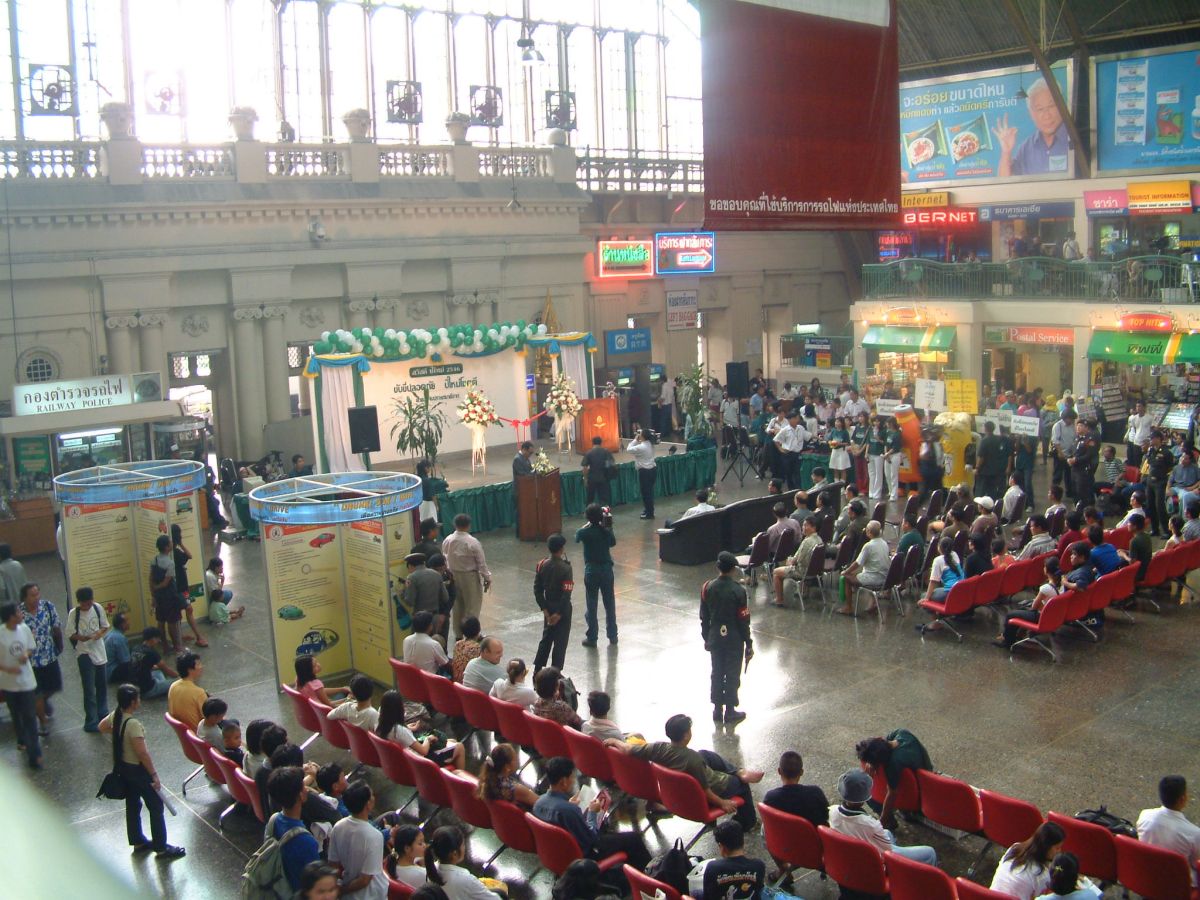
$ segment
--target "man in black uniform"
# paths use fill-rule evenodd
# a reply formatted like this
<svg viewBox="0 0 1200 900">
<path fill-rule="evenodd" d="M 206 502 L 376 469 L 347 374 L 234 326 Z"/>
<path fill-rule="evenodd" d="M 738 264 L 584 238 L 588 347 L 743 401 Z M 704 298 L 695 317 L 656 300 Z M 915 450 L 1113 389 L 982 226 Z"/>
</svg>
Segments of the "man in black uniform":
<svg viewBox="0 0 1200 900">
<path fill-rule="evenodd" d="M 549 537 L 547 544 L 550 555 L 537 564 L 534 585 L 535 599 L 544 616 L 544 626 L 542 636 L 533 663 L 535 676 L 550 658 L 552 666 L 562 671 L 571 626 L 573 575 L 571 563 L 565 558 L 566 537 L 556 533 Z"/>
<path fill-rule="evenodd" d="M 1165 493 L 1170 473 L 1175 463 L 1174 455 L 1164 444 L 1164 436 L 1162 431 L 1155 429 L 1151 434 L 1150 448 L 1146 451 L 1144 462 L 1148 470 L 1147 476 L 1144 480 L 1147 492 L 1146 502 L 1153 538 L 1168 531 L 1167 524 L 1168 519 L 1165 503 Z"/>
<path fill-rule="evenodd" d="M 582 470 L 586 488 L 586 504 L 598 503 L 601 507 L 610 505 L 609 472 L 610 465 L 615 467 L 615 460 L 610 451 L 603 447 L 601 437 L 595 435 L 592 440 L 592 447 L 583 455 Z"/>
<path fill-rule="evenodd" d="M 749 608 L 745 589 L 731 576 L 737 565 L 736 557 L 730 552 L 720 552 L 716 565 L 721 575 L 705 583 L 701 590 L 700 615 L 702 638 L 711 658 L 711 701 L 714 707 L 713 721 L 734 724 L 746 719 L 746 713 L 736 710 L 743 658 L 748 662 L 753 655 Z"/>
<path fill-rule="evenodd" d="M 1090 506 L 1094 499 L 1095 471 L 1099 461 L 1099 439 L 1090 422 L 1080 420 L 1076 425 L 1077 442 L 1074 454 L 1069 461 L 1076 500 Z"/>
</svg>

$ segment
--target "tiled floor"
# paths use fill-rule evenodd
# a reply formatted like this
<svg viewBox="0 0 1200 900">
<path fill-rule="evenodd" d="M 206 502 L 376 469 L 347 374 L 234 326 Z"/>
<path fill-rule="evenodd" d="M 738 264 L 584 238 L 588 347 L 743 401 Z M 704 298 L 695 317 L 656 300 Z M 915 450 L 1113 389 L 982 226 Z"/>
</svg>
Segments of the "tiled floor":
<svg viewBox="0 0 1200 900">
<path fill-rule="evenodd" d="M 614 717 L 624 727 L 657 739 L 667 716 L 682 711 L 695 717 L 695 746 L 713 748 L 739 763 L 773 772 L 780 752 L 791 747 L 803 752 L 808 779 L 832 794 L 839 773 L 854 764 L 853 743 L 903 725 L 922 737 L 938 770 L 1067 813 L 1102 804 L 1129 818 L 1155 801 L 1157 778 L 1172 771 L 1200 779 L 1200 672 L 1195 653 L 1196 608 L 1167 608 L 1161 615 L 1139 612 L 1133 625 L 1113 615 L 1104 642 L 1064 641 L 1059 665 L 1034 650 L 1011 658 L 988 644 L 996 624 L 987 612 L 968 624 L 962 644 L 943 634 L 922 639 L 913 631 L 922 614 L 853 620 L 824 613 L 814 597 L 805 613 L 768 607 L 762 586 L 752 598 L 757 653 L 743 682 L 743 705 L 751 716 L 736 728 L 712 727 L 708 702 L 708 661 L 699 640 L 697 588 L 713 571 L 659 564 L 654 524 L 638 520 L 638 507 L 625 506 L 616 511 L 616 579 L 621 645 L 582 649 L 582 589 L 576 600 L 576 625 L 566 668 L 581 692 L 603 687 L 615 697 Z M 9 772 L 21 772 L 61 811 L 99 858 L 147 894 L 171 898 L 235 897 L 238 874 L 262 831 L 249 817 L 234 815 L 219 832 L 216 819 L 226 795 L 198 777 L 181 797 L 180 784 L 191 769 L 161 717 L 164 700 L 148 701 L 142 714 L 157 767 L 179 810 L 168 822 L 171 841 L 187 846 L 188 858 L 169 865 L 127 853 L 121 804 L 92 798 L 111 757 L 106 739 L 83 733 L 79 681 L 70 659 L 43 772 L 25 775 L 7 723 L 0 725 L 0 759 Z M 242 542 L 221 546 L 230 586 L 250 605 L 246 618 L 222 629 L 210 628 L 203 687 L 226 701 L 241 721 L 268 716 L 303 736 L 275 683 L 263 606 L 263 571 L 260 545 Z M 508 656 L 532 657 L 541 628 L 531 591 L 533 568 L 544 548 L 519 543 L 507 532 L 481 536 L 496 581 L 483 606 L 484 630 L 503 636 Z M 513 898 L 548 898 L 550 880 L 531 857 L 509 851 L 498 860 L 498 875 L 511 883 Z M 974 837 L 956 843 L 920 825 L 901 825 L 904 843 L 933 843 L 951 874 L 963 875 L 981 845 Z M 63 609 L 63 576 L 57 558 L 25 560 L 28 572 Z M 647 836 L 657 849 L 695 829 L 669 818 Z M 807 898 L 834 898 L 836 889 L 811 875 L 797 882 L 796 892 Z M 496 849 L 494 834 L 478 829 L 471 837 L 471 859 L 484 860 Z M 367 776 L 386 802 L 398 806 L 408 795 L 373 772 Z M 721 489 L 722 501 L 759 494 L 761 484 L 729 481 Z M 676 516 L 692 501 L 681 496 L 659 501 L 659 516 Z M 309 755 L 319 761 L 347 758 L 318 740 Z M 474 482 L 460 462 L 447 475 L 456 488 Z M 753 835 L 749 850 L 762 855 L 761 835 Z M 507 459 L 496 460 L 492 472 L 508 471 Z M 707 837 L 696 851 L 713 849 Z"/>
</svg>

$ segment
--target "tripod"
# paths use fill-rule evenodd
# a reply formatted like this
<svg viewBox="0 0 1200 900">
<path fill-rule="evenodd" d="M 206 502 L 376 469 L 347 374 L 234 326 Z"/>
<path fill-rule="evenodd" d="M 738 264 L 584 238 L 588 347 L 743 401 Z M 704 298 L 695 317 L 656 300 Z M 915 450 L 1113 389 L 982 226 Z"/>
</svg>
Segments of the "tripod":
<svg viewBox="0 0 1200 900">
<path fill-rule="evenodd" d="M 755 467 L 752 455 L 752 447 L 747 427 L 740 426 L 736 429 L 729 429 L 736 432 L 736 448 L 725 471 L 720 480 L 724 481 L 731 471 L 738 477 L 740 485 L 744 486 L 744 480 L 748 472 L 754 471 L 760 480 L 762 476 Z"/>
</svg>

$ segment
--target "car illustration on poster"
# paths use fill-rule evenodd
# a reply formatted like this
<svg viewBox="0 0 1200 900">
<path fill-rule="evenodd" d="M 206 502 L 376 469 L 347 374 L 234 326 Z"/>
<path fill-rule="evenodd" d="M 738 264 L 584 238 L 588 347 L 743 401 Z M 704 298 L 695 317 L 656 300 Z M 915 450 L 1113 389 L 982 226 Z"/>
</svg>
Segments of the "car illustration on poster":
<svg viewBox="0 0 1200 900">
<path fill-rule="evenodd" d="M 296 656 L 316 655 L 336 645 L 340 639 L 339 635 L 334 631 L 326 628 L 318 628 L 307 631 L 296 649 Z"/>
<path fill-rule="evenodd" d="M 279 618 L 286 620 L 297 620 L 305 618 L 305 613 L 300 607 L 293 605 L 285 605 L 279 609 L 277 614 Z"/>
<path fill-rule="evenodd" d="M 319 548 L 334 541 L 336 536 L 332 533 L 324 532 L 309 542 L 311 547 L 315 548 Z"/>
</svg>

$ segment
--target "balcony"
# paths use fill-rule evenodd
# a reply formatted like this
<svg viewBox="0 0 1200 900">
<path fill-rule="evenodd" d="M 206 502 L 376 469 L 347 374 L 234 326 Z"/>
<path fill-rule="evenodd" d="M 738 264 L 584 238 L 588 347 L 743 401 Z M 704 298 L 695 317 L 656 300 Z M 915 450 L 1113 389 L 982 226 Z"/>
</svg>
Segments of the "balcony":
<svg viewBox="0 0 1200 900">
<path fill-rule="evenodd" d="M 999 263 L 944 263 L 920 259 L 905 259 L 861 266 L 864 299 L 938 299 L 951 300 L 1046 299 L 1088 302 L 1190 303 L 1200 299 L 1200 264 L 1185 262 L 1175 256 L 1138 256 L 1113 262 L 1068 261 L 1042 257 L 1027 257 Z"/>
</svg>

